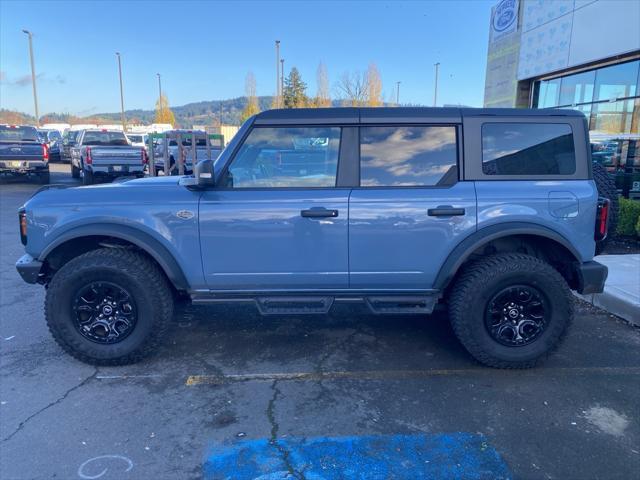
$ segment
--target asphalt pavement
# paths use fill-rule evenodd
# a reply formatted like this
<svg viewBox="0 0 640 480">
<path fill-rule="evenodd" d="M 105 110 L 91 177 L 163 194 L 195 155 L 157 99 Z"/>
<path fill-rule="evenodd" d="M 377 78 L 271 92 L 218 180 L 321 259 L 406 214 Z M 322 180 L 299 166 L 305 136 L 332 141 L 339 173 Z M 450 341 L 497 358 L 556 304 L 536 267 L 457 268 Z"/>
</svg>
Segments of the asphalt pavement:
<svg viewBox="0 0 640 480">
<path fill-rule="evenodd" d="M 303 478 L 310 480 L 341 478 L 427 478 L 640 479 L 640 329 L 585 303 L 578 303 L 574 327 L 558 352 L 541 367 L 523 372 L 488 369 L 474 362 L 456 340 L 443 312 L 430 317 L 374 316 L 362 307 L 339 307 L 326 316 L 261 317 L 250 307 L 187 307 L 176 312 L 174 324 L 158 354 L 134 366 L 100 369 L 79 362 L 64 354 L 51 338 L 43 318 L 44 287 L 22 283 L 13 265 L 23 252 L 18 233 L 17 209 L 39 186 L 34 183 L 0 181 L 0 475 L 1 479 L 52 478 L 64 479 Z M 72 183 L 67 165 L 53 165 L 52 182 Z"/>
</svg>

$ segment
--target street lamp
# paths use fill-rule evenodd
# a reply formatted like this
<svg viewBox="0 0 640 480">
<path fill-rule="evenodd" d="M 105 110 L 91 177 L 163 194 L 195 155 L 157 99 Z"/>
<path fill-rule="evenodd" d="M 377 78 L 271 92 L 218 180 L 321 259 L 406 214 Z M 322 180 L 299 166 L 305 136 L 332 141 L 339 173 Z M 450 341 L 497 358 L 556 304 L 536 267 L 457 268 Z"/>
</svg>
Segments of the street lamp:
<svg viewBox="0 0 640 480">
<path fill-rule="evenodd" d="M 399 106 L 399 98 L 400 86 L 401 82 L 399 81 L 396 82 L 397 87 L 396 94 L 396 105 Z"/>
<path fill-rule="evenodd" d="M 437 103 L 438 83 L 438 79 L 439 67 L 440 63 L 438 62 L 434 64 L 435 68 L 435 80 L 434 95 L 433 106 L 436 107 Z"/>
<path fill-rule="evenodd" d="M 160 120 L 162 121 L 164 117 L 163 110 L 162 93 L 161 84 L 161 77 L 160 73 L 156 73 L 158 79 L 159 97 L 160 116 Z"/>
<path fill-rule="evenodd" d="M 284 109 L 284 61 L 286 60 L 282 59 L 280 61 L 281 65 L 280 88 L 282 100 L 282 106 Z"/>
<path fill-rule="evenodd" d="M 37 95 L 36 82 L 36 77 L 34 59 L 32 43 L 32 32 L 31 32 L 23 28 L 22 32 L 28 35 L 29 45 L 30 60 L 32 76 L 33 95 L 34 99 L 35 112 L 36 122 L 36 126 L 40 127 L 39 120 L 39 115 Z"/>
<path fill-rule="evenodd" d="M 280 85 L 280 41 L 276 39 L 275 43 L 276 55 L 276 101 L 275 103 L 277 108 L 280 108 L 280 100 L 281 96 Z"/>
<path fill-rule="evenodd" d="M 126 126 L 124 109 L 123 90 L 122 74 L 121 61 L 121 56 L 119 52 L 115 52 L 116 56 L 117 56 L 119 76 L 120 91 L 121 109 L 121 120 L 123 131 L 126 131 Z"/>
</svg>

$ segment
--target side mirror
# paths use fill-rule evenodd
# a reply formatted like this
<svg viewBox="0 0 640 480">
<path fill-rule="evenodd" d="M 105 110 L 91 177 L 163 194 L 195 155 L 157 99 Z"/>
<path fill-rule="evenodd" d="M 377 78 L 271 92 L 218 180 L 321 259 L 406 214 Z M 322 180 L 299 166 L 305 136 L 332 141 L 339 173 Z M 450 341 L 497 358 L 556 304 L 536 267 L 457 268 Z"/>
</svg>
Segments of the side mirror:
<svg viewBox="0 0 640 480">
<path fill-rule="evenodd" d="M 214 168 L 212 160 L 205 159 L 196 163 L 194 170 L 194 174 L 196 179 L 199 186 L 215 186 Z"/>
</svg>

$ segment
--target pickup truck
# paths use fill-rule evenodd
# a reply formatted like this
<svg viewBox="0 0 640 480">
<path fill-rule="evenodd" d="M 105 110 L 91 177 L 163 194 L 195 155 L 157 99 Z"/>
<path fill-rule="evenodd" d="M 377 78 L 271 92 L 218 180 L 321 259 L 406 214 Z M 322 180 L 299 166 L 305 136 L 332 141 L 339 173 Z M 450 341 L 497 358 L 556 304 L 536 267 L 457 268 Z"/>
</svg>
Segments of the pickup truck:
<svg viewBox="0 0 640 480">
<path fill-rule="evenodd" d="M 447 311 L 453 331 L 470 354 L 482 364 L 500 368 L 530 368 L 546 357 L 562 342 L 573 320 L 574 299 L 571 290 L 586 294 L 602 292 L 608 269 L 593 259 L 597 243 L 607 235 L 610 202 L 600 196 L 593 178 L 587 121 L 581 112 L 566 110 L 495 109 L 394 107 L 268 110 L 248 119 L 217 159 L 197 162 L 193 176 L 146 178 L 97 187 L 45 189 L 30 198 L 19 212 L 20 237 L 27 251 L 16 266 L 25 282 L 46 284 L 45 318 L 54 338 L 64 350 L 82 361 L 100 365 L 119 365 L 134 362 L 151 353 L 168 334 L 175 301 L 197 303 L 250 302 L 264 315 L 326 314 L 335 302 L 362 302 L 373 314 L 413 314 L 427 318 L 437 307 Z"/>
<path fill-rule="evenodd" d="M 166 175 L 179 175 L 179 166 L 177 162 L 180 155 L 180 151 L 176 139 L 172 138 L 167 139 L 160 138 L 156 143 L 154 150 L 154 161 L 156 172 L 161 172 Z M 184 160 L 184 174 L 193 174 L 193 162 L 192 139 L 191 135 L 193 132 L 189 130 L 175 130 L 164 133 L 171 135 L 179 132 L 184 135 L 182 141 Z M 201 160 L 206 159 L 208 154 L 205 138 L 196 138 L 196 163 Z M 168 141 L 169 165 L 169 171 L 165 173 L 164 146 L 164 141 Z M 211 159 L 215 160 L 222 150 L 221 146 L 212 144 L 210 148 L 211 155 Z M 206 135 L 205 131 L 198 131 L 197 134 L 202 135 Z"/>
<path fill-rule="evenodd" d="M 49 152 L 48 147 L 41 139 L 36 128 L 31 126 L 0 125 L 0 174 L 16 176 L 36 176 L 40 183 L 46 184 L 50 182 L 49 163 Z"/>
<path fill-rule="evenodd" d="M 147 161 L 147 156 L 144 148 L 131 146 L 130 142 L 122 131 L 101 129 L 90 129 L 81 131 L 76 140 L 75 144 L 71 149 L 71 169 L 73 178 L 82 178 L 84 186 L 95 183 L 98 179 L 111 179 L 128 176 L 143 177 Z"/>
</svg>

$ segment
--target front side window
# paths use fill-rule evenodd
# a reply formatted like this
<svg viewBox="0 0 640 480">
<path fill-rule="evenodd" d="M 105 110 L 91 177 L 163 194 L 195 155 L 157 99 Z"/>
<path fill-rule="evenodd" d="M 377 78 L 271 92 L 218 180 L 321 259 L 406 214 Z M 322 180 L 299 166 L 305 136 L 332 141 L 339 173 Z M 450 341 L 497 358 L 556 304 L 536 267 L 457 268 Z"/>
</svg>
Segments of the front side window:
<svg viewBox="0 0 640 480">
<path fill-rule="evenodd" d="M 484 175 L 527 175 L 531 176 L 558 175 L 570 175 L 576 172 L 576 164 L 573 134 L 571 128 L 568 124 L 508 123 L 487 123 L 482 126 L 483 170 Z"/>
<path fill-rule="evenodd" d="M 223 185 L 235 188 L 271 188 L 294 187 L 334 187 L 336 183 L 341 127 L 255 127 L 246 139 L 230 165 Z"/>
<path fill-rule="evenodd" d="M 456 173 L 457 155 L 456 130 L 454 126 L 372 126 L 361 128 L 361 187 L 371 187 L 436 186 L 450 172 Z"/>
</svg>

